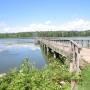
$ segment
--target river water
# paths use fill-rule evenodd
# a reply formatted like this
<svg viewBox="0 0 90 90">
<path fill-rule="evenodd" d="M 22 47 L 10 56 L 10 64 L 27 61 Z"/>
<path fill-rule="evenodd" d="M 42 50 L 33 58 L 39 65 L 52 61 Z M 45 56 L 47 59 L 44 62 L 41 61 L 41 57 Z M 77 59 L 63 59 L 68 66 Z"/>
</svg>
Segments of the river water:
<svg viewBox="0 0 90 90">
<path fill-rule="evenodd" d="M 34 44 L 34 40 L 32 39 L 0 39 L 0 73 L 4 73 L 8 71 L 13 68 L 17 67 L 17 69 L 22 62 L 24 58 L 29 58 L 31 64 L 34 64 L 36 68 L 43 68 L 47 63 L 45 58 L 43 54 L 39 45 Z"/>
</svg>

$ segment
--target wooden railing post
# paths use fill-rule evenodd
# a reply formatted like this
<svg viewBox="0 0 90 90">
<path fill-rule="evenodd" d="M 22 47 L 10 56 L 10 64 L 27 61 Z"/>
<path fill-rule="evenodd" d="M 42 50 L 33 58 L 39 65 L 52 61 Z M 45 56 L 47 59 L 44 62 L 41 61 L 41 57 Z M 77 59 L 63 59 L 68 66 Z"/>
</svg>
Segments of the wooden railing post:
<svg viewBox="0 0 90 90">
<path fill-rule="evenodd" d="M 80 57 L 80 48 L 76 47 L 76 51 L 75 52 L 76 56 L 75 57 L 76 69 L 76 73 L 79 73 L 80 71 L 79 65 Z"/>
<path fill-rule="evenodd" d="M 79 67 L 80 53 L 80 48 L 73 43 L 71 41 L 71 47 L 72 53 L 71 51 L 72 55 L 72 61 L 70 63 L 70 71 L 71 73 L 78 74 L 80 71 Z M 77 80 L 73 80 L 75 79 L 71 80 L 71 90 L 78 90 L 78 87 Z"/>
<path fill-rule="evenodd" d="M 90 47 L 90 43 L 89 45 L 90 41 L 88 40 L 87 39 L 88 44 L 87 42 L 87 47 Z"/>
<path fill-rule="evenodd" d="M 70 70 L 71 74 L 75 72 L 75 51 L 74 53 L 75 47 L 71 41 L 71 51 L 72 49 L 71 53 L 72 57 L 71 59 L 72 59 L 70 63 Z M 77 90 L 76 86 L 77 88 L 77 84 L 75 80 L 71 80 L 71 90 Z"/>
<path fill-rule="evenodd" d="M 81 40 L 82 48 L 83 46 L 83 40 Z"/>
</svg>

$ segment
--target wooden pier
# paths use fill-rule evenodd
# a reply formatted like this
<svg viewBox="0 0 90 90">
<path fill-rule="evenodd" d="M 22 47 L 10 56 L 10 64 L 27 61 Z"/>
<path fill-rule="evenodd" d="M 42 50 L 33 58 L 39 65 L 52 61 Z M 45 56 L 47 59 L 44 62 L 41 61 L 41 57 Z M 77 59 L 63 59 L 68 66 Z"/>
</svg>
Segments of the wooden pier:
<svg viewBox="0 0 90 90">
<path fill-rule="evenodd" d="M 67 60 L 70 60 L 70 72 L 73 73 L 74 72 L 75 73 L 79 73 L 80 71 L 80 64 L 81 60 L 85 60 L 86 62 L 90 63 L 90 48 L 87 48 L 82 46 L 84 46 L 83 41 L 85 40 L 72 40 L 64 39 L 60 39 L 54 38 L 56 39 L 52 38 L 38 38 L 39 43 L 46 49 L 47 53 L 51 50 L 53 53 L 54 58 L 57 58 L 59 54 L 60 55 L 64 56 L 69 59 Z M 77 81 L 75 80 L 71 80 L 71 90 L 77 90 Z M 85 41 L 89 44 L 87 44 L 88 46 L 89 47 L 90 45 L 90 40 Z"/>
</svg>

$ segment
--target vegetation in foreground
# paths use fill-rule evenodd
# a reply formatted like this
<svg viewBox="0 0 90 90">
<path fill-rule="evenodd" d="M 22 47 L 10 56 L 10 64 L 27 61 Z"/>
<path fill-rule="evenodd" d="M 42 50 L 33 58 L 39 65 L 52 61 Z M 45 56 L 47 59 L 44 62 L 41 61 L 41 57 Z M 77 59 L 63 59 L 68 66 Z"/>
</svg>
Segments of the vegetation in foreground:
<svg viewBox="0 0 90 90">
<path fill-rule="evenodd" d="M 82 81 L 80 85 L 79 86 L 79 90 L 90 90 L 90 65 L 87 65 L 81 72 L 82 77 Z"/>
<path fill-rule="evenodd" d="M 8 73 L 7 74 L 7 75 L 0 78 L 0 90 L 70 90 L 69 85 L 70 87 L 70 74 L 66 66 L 65 66 L 61 64 L 60 66 L 60 62 L 54 60 L 50 61 L 49 65 L 44 68 L 45 69 L 40 70 L 36 69 L 30 64 L 28 59 L 25 59 L 23 63 L 21 65 L 19 69 L 19 70 L 14 69 Z"/>
<path fill-rule="evenodd" d="M 54 59 L 50 57 L 48 61 L 49 62 L 48 66 L 47 66 L 43 69 L 39 70 L 35 68 L 29 63 L 29 59 L 26 58 L 23 62 L 18 70 L 16 69 L 14 69 L 9 72 L 4 76 L 0 78 L 0 90 L 70 90 L 70 84 L 72 76 L 71 75 L 68 70 L 69 70 L 67 66 L 62 64 L 61 64 L 59 60 L 54 60 Z M 83 80 L 78 83 L 79 85 L 79 86 L 78 90 L 90 90 L 90 66 L 88 66 L 82 70 L 81 73 L 81 79 L 79 79 L 77 80 Z M 77 79 L 76 77 L 75 78 Z"/>
</svg>

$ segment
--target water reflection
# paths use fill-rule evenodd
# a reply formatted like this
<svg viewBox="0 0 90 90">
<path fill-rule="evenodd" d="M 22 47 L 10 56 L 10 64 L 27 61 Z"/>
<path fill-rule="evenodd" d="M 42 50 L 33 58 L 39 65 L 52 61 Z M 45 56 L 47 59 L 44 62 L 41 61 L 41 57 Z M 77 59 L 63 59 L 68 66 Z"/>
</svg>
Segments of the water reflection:
<svg viewBox="0 0 90 90">
<path fill-rule="evenodd" d="M 15 43 L 10 44 L 6 44 L 6 42 L 2 43 L 0 41 L 0 73 L 6 72 L 10 69 L 16 67 L 18 67 L 21 63 L 24 58 L 27 57 L 30 59 L 30 63 L 34 64 L 36 68 L 42 68 L 46 65 L 46 61 L 43 55 L 39 46 L 34 44 L 35 43 L 18 43 L 20 44 L 13 42 Z M 8 39 L 7 41 L 9 42 Z"/>
</svg>

